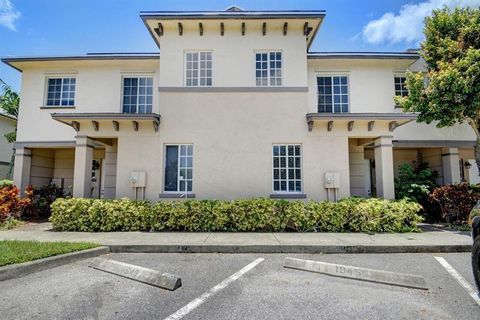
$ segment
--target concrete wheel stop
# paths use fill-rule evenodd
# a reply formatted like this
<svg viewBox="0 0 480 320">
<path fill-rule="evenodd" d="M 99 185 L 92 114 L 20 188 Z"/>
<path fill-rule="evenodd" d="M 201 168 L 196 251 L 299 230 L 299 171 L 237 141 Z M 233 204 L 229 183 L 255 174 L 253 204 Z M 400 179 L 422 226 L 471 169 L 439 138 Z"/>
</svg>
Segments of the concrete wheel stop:
<svg viewBox="0 0 480 320">
<path fill-rule="evenodd" d="M 174 291 L 182 285 L 181 278 L 175 275 L 167 273 L 161 273 L 155 270 L 150 269 L 126 263 L 114 260 L 101 258 L 95 258 L 89 263 L 89 267 L 136 281 L 171 291 Z"/>
<path fill-rule="evenodd" d="M 425 280 L 422 276 L 371 269 L 323 262 L 291 258 L 286 258 L 283 267 L 306 271 L 324 274 L 333 276 L 371 282 L 424 290 L 428 290 Z"/>
</svg>

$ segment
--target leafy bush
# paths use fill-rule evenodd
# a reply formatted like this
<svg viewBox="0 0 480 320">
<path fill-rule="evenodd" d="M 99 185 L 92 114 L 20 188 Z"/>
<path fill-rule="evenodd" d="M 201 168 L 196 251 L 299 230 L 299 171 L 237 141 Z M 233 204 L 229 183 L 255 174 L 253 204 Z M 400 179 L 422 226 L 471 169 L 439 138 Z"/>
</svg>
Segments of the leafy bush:
<svg viewBox="0 0 480 320">
<path fill-rule="evenodd" d="M 51 205 L 52 213 L 50 219 L 56 231 L 199 231 L 203 232 L 218 231 L 234 231 L 238 232 L 257 231 L 342 232 L 346 231 L 359 232 L 404 232 L 417 230 L 416 224 L 423 219 L 416 213 L 422 208 L 418 204 L 407 200 L 393 201 L 389 200 L 350 198 L 336 202 L 306 202 L 264 199 L 253 199 L 230 201 L 207 200 L 163 201 L 154 204 L 126 199 L 110 200 L 72 198 L 68 199 L 58 199 Z"/>
<path fill-rule="evenodd" d="M 12 185 L 5 185 L 0 187 L 0 224 L 2 224 L 8 219 L 20 218 L 24 210 L 30 203 L 30 198 L 19 198 L 19 189 Z M 30 189 L 27 189 L 27 195 L 29 191 L 30 193 Z"/>
<path fill-rule="evenodd" d="M 67 195 L 64 191 L 64 189 L 52 183 L 52 184 L 45 185 L 40 187 L 31 187 L 31 195 L 30 193 L 31 203 L 25 211 L 25 216 L 31 218 L 41 219 L 45 219 L 49 217 L 51 213 L 50 205 L 57 199 L 66 197 Z"/>
<path fill-rule="evenodd" d="M 13 182 L 12 180 L 4 179 L 2 180 L 0 180 L 0 188 L 4 187 L 5 186 L 13 186 Z"/>
<path fill-rule="evenodd" d="M 413 200 L 423 205 L 425 205 L 428 201 L 428 195 L 430 191 L 437 186 L 436 181 L 438 177 L 438 172 L 432 170 L 428 167 L 428 163 L 424 161 L 420 151 L 417 155 L 417 160 L 413 162 L 413 165 L 406 163 L 399 166 L 399 172 L 398 177 L 395 181 L 395 191 L 397 199 L 403 199 L 405 198 Z"/>
<path fill-rule="evenodd" d="M 441 207 L 442 218 L 446 220 L 447 223 L 458 224 L 466 224 L 468 221 L 469 215 L 472 209 L 480 198 L 480 190 L 478 186 L 470 185 L 466 183 L 460 183 L 462 184 L 445 185 L 434 189 L 430 195 L 430 200 L 437 203 Z"/>
<path fill-rule="evenodd" d="M 432 190 L 437 187 L 436 179 L 438 178 L 438 172 L 431 170 L 428 166 L 428 162 L 424 162 L 422 153 L 418 152 L 416 161 L 413 161 L 412 165 L 405 163 L 399 166 L 399 172 L 398 176 L 395 180 L 395 195 L 397 199 L 407 199 L 418 202 L 423 208 L 422 213 L 428 222 L 437 222 L 441 220 L 441 214 L 440 209 L 437 203 L 433 202 L 429 199 L 429 195 Z"/>
</svg>

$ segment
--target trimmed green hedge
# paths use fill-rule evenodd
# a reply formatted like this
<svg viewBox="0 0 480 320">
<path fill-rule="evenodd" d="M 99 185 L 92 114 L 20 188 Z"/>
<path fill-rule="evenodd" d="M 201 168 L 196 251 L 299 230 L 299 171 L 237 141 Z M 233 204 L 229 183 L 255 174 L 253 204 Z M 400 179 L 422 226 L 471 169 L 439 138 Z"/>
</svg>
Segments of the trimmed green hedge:
<svg viewBox="0 0 480 320">
<path fill-rule="evenodd" d="M 71 198 L 69 199 L 58 199 L 51 205 L 52 213 L 50 219 L 56 231 L 88 231 L 92 232 L 123 231 L 228 231 L 232 232 L 263 231 L 334 232 L 404 232 L 417 231 L 416 223 L 423 221 L 418 213 L 422 206 L 406 200 L 395 201 L 371 198 L 371 199 L 350 198 L 335 202 L 308 202 L 262 199 L 255 199 L 228 201 L 210 200 L 162 201 L 154 204 L 126 199 L 110 200 Z"/>
</svg>

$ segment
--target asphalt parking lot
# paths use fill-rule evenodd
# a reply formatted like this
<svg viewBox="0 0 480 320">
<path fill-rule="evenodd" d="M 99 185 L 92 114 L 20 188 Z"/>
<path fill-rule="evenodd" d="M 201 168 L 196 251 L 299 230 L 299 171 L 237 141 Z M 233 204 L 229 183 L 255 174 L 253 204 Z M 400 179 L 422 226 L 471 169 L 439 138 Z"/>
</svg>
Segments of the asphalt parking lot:
<svg viewBox="0 0 480 320">
<path fill-rule="evenodd" d="M 470 253 L 434 254 L 334 254 L 330 255 L 286 254 L 156 254 L 125 253 L 121 254 L 110 254 L 104 257 L 178 275 L 182 278 L 183 286 L 172 292 L 90 268 L 85 260 L 29 275 L 24 277 L 0 282 L 0 319 L 270 319 L 480 319 L 480 306 L 446 269 L 434 257 L 443 257 L 474 288 L 474 284 L 470 264 Z M 284 257 L 293 257 L 425 276 L 428 291 L 334 277 L 315 273 L 283 268 Z M 250 266 L 246 272 L 244 266 Z"/>
</svg>

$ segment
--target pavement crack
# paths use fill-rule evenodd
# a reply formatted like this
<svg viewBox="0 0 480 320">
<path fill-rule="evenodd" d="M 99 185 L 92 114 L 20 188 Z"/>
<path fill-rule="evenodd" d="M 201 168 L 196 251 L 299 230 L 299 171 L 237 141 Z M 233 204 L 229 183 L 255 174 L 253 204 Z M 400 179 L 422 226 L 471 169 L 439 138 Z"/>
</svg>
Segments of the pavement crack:
<svg viewBox="0 0 480 320">
<path fill-rule="evenodd" d="M 272 232 L 272 234 L 278 243 L 279 244 L 281 244 L 280 240 L 276 237 L 275 233 Z"/>
<path fill-rule="evenodd" d="M 207 239 L 208 240 L 212 233 L 210 233 L 212 232 L 208 233 L 207 237 L 203 240 L 203 243 L 206 243 Z"/>
</svg>

